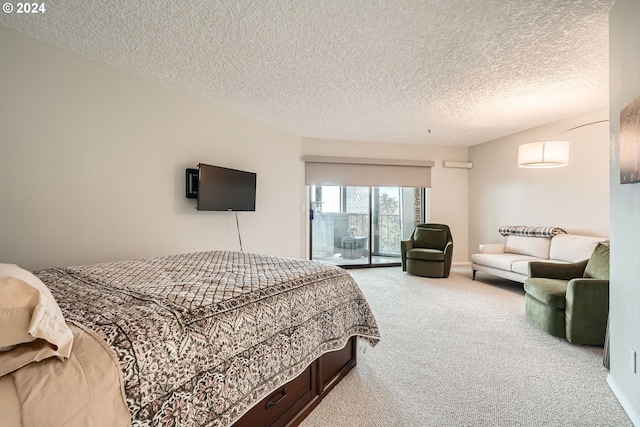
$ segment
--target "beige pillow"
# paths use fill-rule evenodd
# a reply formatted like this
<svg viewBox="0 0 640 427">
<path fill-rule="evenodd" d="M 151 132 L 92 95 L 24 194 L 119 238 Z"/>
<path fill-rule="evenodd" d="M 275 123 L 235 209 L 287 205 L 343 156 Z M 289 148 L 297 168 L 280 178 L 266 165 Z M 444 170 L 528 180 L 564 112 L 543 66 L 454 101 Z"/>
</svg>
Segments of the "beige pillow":
<svg viewBox="0 0 640 427">
<path fill-rule="evenodd" d="M 13 371 L 33 361 L 38 361 L 54 356 L 62 360 L 67 359 L 71 352 L 73 341 L 73 334 L 65 321 L 61 311 L 50 291 L 35 275 L 13 264 L 0 264 L 0 349 L 0 376 Z"/>
</svg>

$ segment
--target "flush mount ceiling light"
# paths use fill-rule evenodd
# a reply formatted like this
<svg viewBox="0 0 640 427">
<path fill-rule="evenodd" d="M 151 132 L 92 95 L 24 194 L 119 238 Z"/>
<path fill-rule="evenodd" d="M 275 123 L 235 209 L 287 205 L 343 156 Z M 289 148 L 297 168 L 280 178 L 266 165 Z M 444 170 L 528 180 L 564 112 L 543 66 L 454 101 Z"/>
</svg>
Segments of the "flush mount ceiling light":
<svg viewBox="0 0 640 427">
<path fill-rule="evenodd" d="M 568 166 L 569 157 L 569 142 L 551 139 L 568 132 L 579 128 L 598 123 L 607 122 L 610 120 L 601 120 L 574 127 L 564 131 L 545 141 L 522 144 L 518 147 L 518 167 L 525 168 L 547 168 Z"/>
</svg>

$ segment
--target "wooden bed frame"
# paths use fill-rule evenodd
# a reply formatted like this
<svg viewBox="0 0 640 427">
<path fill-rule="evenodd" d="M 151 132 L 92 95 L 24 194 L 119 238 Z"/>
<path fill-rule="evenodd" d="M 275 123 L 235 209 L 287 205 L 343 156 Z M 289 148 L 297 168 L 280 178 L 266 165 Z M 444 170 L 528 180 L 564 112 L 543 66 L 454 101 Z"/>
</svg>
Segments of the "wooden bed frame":
<svg viewBox="0 0 640 427">
<path fill-rule="evenodd" d="M 356 365 L 357 357 L 356 337 L 351 337 L 343 349 L 324 354 L 312 363 L 297 377 L 276 390 L 252 408 L 232 426 L 236 427 L 277 426 L 297 426 L 321 401 L 346 374 Z"/>
</svg>

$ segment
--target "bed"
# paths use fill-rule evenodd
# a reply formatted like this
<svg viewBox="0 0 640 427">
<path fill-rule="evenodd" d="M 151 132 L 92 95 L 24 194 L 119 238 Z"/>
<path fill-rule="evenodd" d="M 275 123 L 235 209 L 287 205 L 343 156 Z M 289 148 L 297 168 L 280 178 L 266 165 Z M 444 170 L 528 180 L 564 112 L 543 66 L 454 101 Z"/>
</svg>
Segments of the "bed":
<svg viewBox="0 0 640 427">
<path fill-rule="evenodd" d="M 373 314 L 357 283 L 341 268 L 313 261 L 227 251 L 209 251 L 145 259 L 41 270 L 32 273 L 4 263 L 0 271 L 0 292 L 6 292 L 0 303 L 0 401 L 7 403 L 0 417 L 20 423 L 16 426 L 61 425 L 205 426 L 280 425 L 299 422 L 355 363 L 356 340 L 374 347 L 379 340 L 379 331 Z M 37 288 L 38 300 L 18 304 L 15 290 L 27 287 Z M 12 319 L 17 309 L 7 310 L 7 305 L 27 305 L 30 318 Z M 5 296 L 12 291 L 13 301 Z"/>
</svg>

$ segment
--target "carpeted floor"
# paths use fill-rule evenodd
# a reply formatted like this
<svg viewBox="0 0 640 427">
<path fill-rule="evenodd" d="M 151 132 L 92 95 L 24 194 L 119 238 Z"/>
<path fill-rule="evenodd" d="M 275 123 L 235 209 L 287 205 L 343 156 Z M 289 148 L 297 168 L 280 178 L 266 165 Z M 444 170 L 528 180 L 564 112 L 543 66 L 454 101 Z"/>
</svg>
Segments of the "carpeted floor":
<svg viewBox="0 0 640 427">
<path fill-rule="evenodd" d="M 410 276 L 395 267 L 348 270 L 360 285 L 376 316 L 383 340 L 374 348 L 359 347 L 358 364 L 303 422 L 301 427 L 411 426 L 633 426 L 606 382 L 607 370 L 602 366 L 602 347 L 577 346 L 545 334 L 529 324 L 524 316 L 524 294 L 521 284 L 478 273 L 477 281 L 472 281 L 470 268 L 455 267 L 448 279 L 432 279 Z"/>
</svg>

